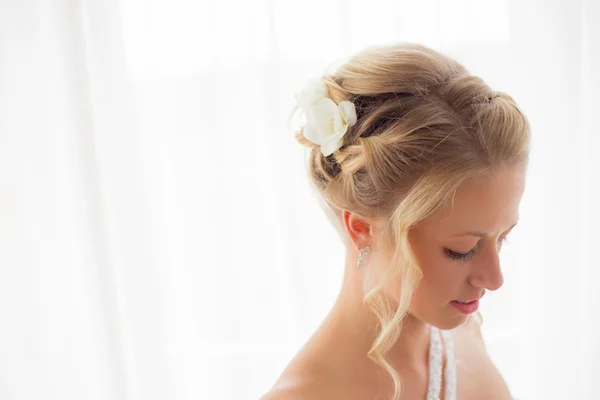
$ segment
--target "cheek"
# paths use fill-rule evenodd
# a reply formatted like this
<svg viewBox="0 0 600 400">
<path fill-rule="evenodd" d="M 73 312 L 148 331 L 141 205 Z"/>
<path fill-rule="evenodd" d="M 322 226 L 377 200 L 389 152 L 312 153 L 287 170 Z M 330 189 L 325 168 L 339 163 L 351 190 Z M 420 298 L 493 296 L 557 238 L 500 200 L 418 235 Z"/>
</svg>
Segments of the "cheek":
<svg viewBox="0 0 600 400">
<path fill-rule="evenodd" d="M 461 288 L 466 278 L 460 271 L 461 267 L 466 268 L 466 266 L 442 258 L 433 263 L 422 264 L 423 277 L 421 281 L 413 294 L 409 311 L 414 315 L 425 321 L 435 324 L 439 315 L 440 310 L 444 309 L 451 300 L 455 300 L 461 296 Z"/>
<path fill-rule="evenodd" d="M 442 254 L 438 256 L 430 255 L 424 259 L 420 266 L 423 273 L 423 277 L 416 293 L 415 297 L 422 298 L 441 298 L 446 299 L 450 296 L 456 295 L 456 291 L 466 279 L 467 263 L 455 262 L 449 259 Z"/>
<path fill-rule="evenodd" d="M 423 275 L 422 280 L 423 286 L 436 286 L 454 278 L 454 274 L 458 267 L 460 267 L 460 263 L 454 262 L 445 255 L 443 249 L 442 245 L 435 242 L 423 240 L 422 235 L 415 235 L 415 239 L 413 249 L 414 255 Z"/>
<path fill-rule="evenodd" d="M 413 303 L 424 306 L 428 303 L 432 304 L 442 302 L 448 301 L 448 298 L 454 298 L 458 289 L 466 278 L 466 274 L 468 270 L 468 264 L 458 261 L 453 261 L 444 254 L 443 246 L 437 242 L 427 241 L 423 239 L 423 235 L 414 234 L 413 248 L 414 254 L 422 272 L 422 278 L 413 296 Z"/>
</svg>

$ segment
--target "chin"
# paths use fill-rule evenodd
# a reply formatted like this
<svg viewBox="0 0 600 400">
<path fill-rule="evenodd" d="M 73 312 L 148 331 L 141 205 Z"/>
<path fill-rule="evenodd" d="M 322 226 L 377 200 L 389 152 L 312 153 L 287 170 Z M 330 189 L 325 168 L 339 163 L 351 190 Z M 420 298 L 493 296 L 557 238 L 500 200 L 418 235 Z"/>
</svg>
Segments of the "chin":
<svg viewBox="0 0 600 400">
<path fill-rule="evenodd" d="M 445 330 L 451 330 L 458 327 L 466 322 L 468 318 L 468 315 L 463 315 L 461 316 L 455 316 L 452 318 L 447 318 L 441 319 L 435 323 L 430 323 L 440 329 Z"/>
<path fill-rule="evenodd" d="M 445 330 L 451 330 L 458 327 L 466 322 L 470 315 L 466 314 L 458 313 L 453 310 L 449 312 L 445 312 L 438 315 L 437 319 L 428 323 L 440 329 Z"/>
<path fill-rule="evenodd" d="M 436 314 L 430 314 L 426 316 L 425 312 L 420 315 L 416 313 L 410 313 L 415 317 L 419 319 L 424 322 L 443 330 L 451 330 L 458 327 L 466 322 L 470 315 L 459 313 L 449 306 L 449 309 L 444 309 L 442 312 L 438 309 Z"/>
</svg>

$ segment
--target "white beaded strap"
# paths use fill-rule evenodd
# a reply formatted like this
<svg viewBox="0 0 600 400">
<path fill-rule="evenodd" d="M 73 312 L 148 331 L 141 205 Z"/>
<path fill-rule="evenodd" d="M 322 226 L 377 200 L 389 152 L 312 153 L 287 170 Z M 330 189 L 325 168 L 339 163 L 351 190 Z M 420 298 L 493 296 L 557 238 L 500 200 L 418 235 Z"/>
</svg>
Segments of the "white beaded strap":
<svg viewBox="0 0 600 400">
<path fill-rule="evenodd" d="M 442 370 L 442 362 L 443 348 L 439 331 L 435 326 L 431 326 L 429 353 L 429 374 L 428 381 L 427 400 L 439 400 L 441 390 Z"/>
<path fill-rule="evenodd" d="M 456 365 L 454 349 L 454 344 L 452 335 L 451 331 L 442 331 L 442 335 L 446 346 L 446 364 L 444 374 L 445 385 L 444 400 L 456 400 L 456 390 L 457 382 Z"/>
</svg>

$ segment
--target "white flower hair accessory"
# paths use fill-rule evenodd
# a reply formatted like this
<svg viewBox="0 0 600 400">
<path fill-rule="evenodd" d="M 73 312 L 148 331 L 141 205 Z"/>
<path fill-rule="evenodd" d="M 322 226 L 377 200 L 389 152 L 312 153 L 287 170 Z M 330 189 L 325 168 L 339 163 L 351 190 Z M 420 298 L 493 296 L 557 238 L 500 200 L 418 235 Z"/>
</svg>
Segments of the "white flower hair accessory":
<svg viewBox="0 0 600 400">
<path fill-rule="evenodd" d="M 347 101 L 343 101 L 338 104 L 328 97 L 328 89 L 324 82 L 319 78 L 313 78 L 307 81 L 303 89 L 295 94 L 296 99 L 299 107 L 302 107 L 307 122 L 303 130 L 303 134 L 305 138 L 314 143 L 321 146 L 321 153 L 327 157 L 343 146 L 343 138 L 349 127 L 354 125 L 357 121 L 356 110 L 354 103 Z"/>
</svg>

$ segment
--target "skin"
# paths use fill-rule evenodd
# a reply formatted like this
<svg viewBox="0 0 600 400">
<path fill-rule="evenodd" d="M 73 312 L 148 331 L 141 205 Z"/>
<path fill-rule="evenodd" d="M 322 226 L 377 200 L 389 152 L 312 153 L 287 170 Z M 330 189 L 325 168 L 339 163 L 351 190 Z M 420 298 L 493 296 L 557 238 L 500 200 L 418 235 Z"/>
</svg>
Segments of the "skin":
<svg viewBox="0 0 600 400">
<path fill-rule="evenodd" d="M 457 397 L 463 399 L 511 399 L 510 393 L 502 377 L 489 359 L 477 324 L 450 304 L 454 300 L 470 300 L 480 298 L 487 291 L 499 290 L 503 283 L 499 255 L 502 243 L 518 220 L 518 210 L 525 186 L 525 169 L 520 166 L 511 166 L 496 171 L 485 177 L 467 181 L 457 191 L 453 208 L 448 206 L 416 226 L 409 232 L 409 240 L 424 275 L 414 294 L 400 336 L 385 357 L 399 373 L 403 380 L 402 399 L 426 399 L 428 371 L 429 332 L 431 325 L 451 331 L 454 338 L 458 380 Z M 364 272 L 371 265 L 384 265 L 391 255 L 377 251 L 377 241 L 381 232 L 382 221 L 363 219 L 345 210 L 343 216 L 348 239 L 344 280 L 338 297 L 331 311 L 309 340 L 287 366 L 271 390 L 261 399 L 373 399 L 379 396 L 390 396 L 393 392 L 393 384 L 389 375 L 366 356 L 375 338 L 374 331 L 378 322 L 376 317 L 362 302 L 362 280 Z M 359 249 L 368 244 L 372 249 L 363 268 L 356 268 Z M 465 259 L 453 259 L 448 251 L 470 255 Z M 391 295 L 398 292 L 393 287 L 387 289 Z"/>
</svg>

